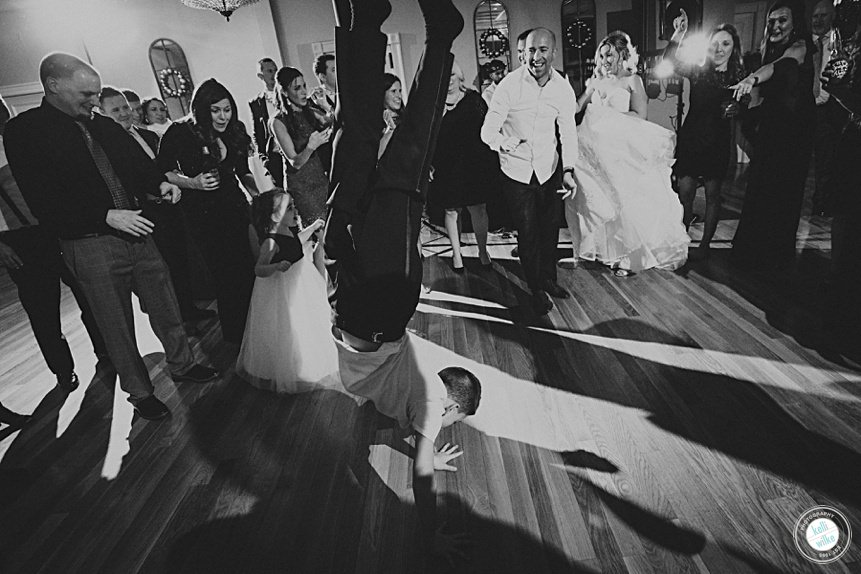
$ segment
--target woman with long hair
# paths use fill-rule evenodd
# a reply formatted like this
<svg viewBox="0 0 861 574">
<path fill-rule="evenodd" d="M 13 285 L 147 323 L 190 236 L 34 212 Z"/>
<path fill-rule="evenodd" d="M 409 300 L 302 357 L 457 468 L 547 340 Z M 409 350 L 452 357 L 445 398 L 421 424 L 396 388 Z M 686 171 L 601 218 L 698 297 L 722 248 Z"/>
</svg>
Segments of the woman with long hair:
<svg viewBox="0 0 861 574">
<path fill-rule="evenodd" d="M 731 146 L 731 121 L 740 111 L 740 105 L 733 97 L 733 92 L 728 88 L 744 78 L 741 41 L 735 27 L 729 24 L 722 24 L 711 30 L 705 62 L 691 63 L 678 57 L 683 48 L 688 25 L 687 15 L 683 9 L 681 15 L 673 21 L 675 31 L 663 55 L 674 64 L 674 72 L 690 79 L 690 108 L 679 131 L 675 162 L 673 169 L 677 179 L 679 196 L 684 209 L 684 223 L 689 226 L 693 218 L 693 205 L 699 178 L 704 182 L 706 203 L 704 229 L 699 248 L 691 253 L 691 259 L 708 258 L 709 246 L 719 222 L 721 203 L 721 187 L 729 166 Z"/>
<path fill-rule="evenodd" d="M 253 271 L 254 262 L 248 244 L 249 204 L 239 182 L 254 196 L 259 193 L 247 163 L 252 143 L 244 125 L 236 118 L 236 102 L 228 89 L 214 79 L 208 79 L 199 85 L 193 94 L 190 115 L 172 125 L 163 136 L 156 162 L 160 169 L 165 172 L 168 180 L 184 190 L 182 203 L 191 234 L 215 283 L 218 309 L 224 340 L 235 343 L 241 343 L 254 278 Z"/>
<path fill-rule="evenodd" d="M 805 184 L 812 152 L 815 109 L 813 86 L 815 46 L 807 29 L 804 3 L 800 0 L 779 0 L 769 8 L 763 46 L 763 65 L 733 87 L 737 100 L 753 92 L 753 101 L 762 101 L 754 113 L 757 120 L 756 127 L 751 133 L 753 146 L 748 182 L 739 223 L 733 242 L 733 256 L 736 262 L 745 266 L 773 269 L 790 263 L 795 257 L 796 233 L 801 211 Z"/>
<path fill-rule="evenodd" d="M 378 157 L 382 156 L 394 131 L 400 123 L 400 116 L 403 110 L 402 84 L 400 80 L 396 75 L 389 73 L 384 73 L 382 87 L 384 96 L 383 101 L 383 114 L 384 128 L 378 150 Z"/>
<path fill-rule="evenodd" d="M 328 178 L 326 169 L 317 150 L 329 141 L 331 134 L 331 116 L 318 112 L 309 99 L 304 77 L 300 71 L 291 67 L 283 67 L 276 73 L 276 92 L 279 110 L 278 114 L 270 120 L 270 127 L 285 159 L 284 166 L 284 178 L 285 186 L 293 196 L 301 218 L 305 224 L 326 216 L 328 191 Z"/>
<path fill-rule="evenodd" d="M 614 31 L 603 39 L 597 47 L 595 72 L 577 103 L 581 109 L 588 104 L 579 132 L 579 151 L 574 173 L 577 181 L 577 194 L 565 199 L 566 217 L 571 235 L 575 259 L 599 261 L 611 268 L 615 276 L 622 277 L 653 267 L 669 270 L 677 269 L 686 262 L 689 239 L 682 223 L 682 208 L 671 186 L 671 167 L 673 163 L 674 133 L 646 120 L 647 99 L 641 78 L 636 74 L 637 52 L 626 32 Z"/>
</svg>

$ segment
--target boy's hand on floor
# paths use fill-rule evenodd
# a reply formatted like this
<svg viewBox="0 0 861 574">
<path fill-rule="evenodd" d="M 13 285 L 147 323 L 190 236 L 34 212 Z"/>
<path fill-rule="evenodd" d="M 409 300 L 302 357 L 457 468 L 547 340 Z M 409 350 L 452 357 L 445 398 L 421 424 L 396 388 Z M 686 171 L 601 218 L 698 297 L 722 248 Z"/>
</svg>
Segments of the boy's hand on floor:
<svg viewBox="0 0 861 574">
<path fill-rule="evenodd" d="M 439 450 L 435 450 L 434 457 L 434 470 L 455 471 L 458 469 L 449 463 L 453 459 L 457 458 L 463 454 L 463 450 L 458 450 L 460 446 L 447 443 Z"/>
</svg>

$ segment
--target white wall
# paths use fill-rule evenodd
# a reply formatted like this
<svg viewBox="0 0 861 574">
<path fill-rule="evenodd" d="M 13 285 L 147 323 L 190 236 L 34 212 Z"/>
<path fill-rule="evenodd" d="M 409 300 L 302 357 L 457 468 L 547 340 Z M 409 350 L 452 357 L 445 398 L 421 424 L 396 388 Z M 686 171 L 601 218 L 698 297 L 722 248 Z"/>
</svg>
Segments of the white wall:
<svg viewBox="0 0 861 574">
<path fill-rule="evenodd" d="M 317 81 L 313 77 L 313 54 L 311 43 L 334 39 L 334 17 L 330 2 L 319 0 L 270 0 L 284 65 L 295 67 L 303 71 L 309 84 L 315 85 Z M 400 33 L 405 74 L 404 83 L 411 82 L 421 55 L 425 36 L 423 18 L 415 0 L 391 0 L 393 11 L 383 27 L 385 33 Z M 561 0 L 501 0 L 508 10 L 511 34 L 514 39 L 522 30 L 545 25 L 561 37 Z M 464 31 L 455 41 L 452 50 L 470 84 L 477 73 L 473 16 L 479 0 L 454 0 L 454 4 L 461 12 L 465 21 Z M 314 10 L 307 9 L 312 1 Z"/>
<path fill-rule="evenodd" d="M 265 54 L 277 58 L 278 50 L 269 2 L 261 2 L 237 11 L 228 23 L 219 13 L 188 8 L 178 0 L 0 0 L 0 88 L 38 81 L 38 63 L 49 51 L 65 51 L 89 60 L 100 72 L 103 83 L 133 89 L 143 97 L 158 95 L 158 88 L 149 63 L 148 48 L 152 41 L 162 37 L 174 40 L 184 49 L 195 85 L 210 77 L 215 77 L 229 88 L 238 102 L 240 118 L 249 126 L 250 112 L 245 103 L 259 92 L 262 86 L 256 75 L 257 60 Z"/>
</svg>

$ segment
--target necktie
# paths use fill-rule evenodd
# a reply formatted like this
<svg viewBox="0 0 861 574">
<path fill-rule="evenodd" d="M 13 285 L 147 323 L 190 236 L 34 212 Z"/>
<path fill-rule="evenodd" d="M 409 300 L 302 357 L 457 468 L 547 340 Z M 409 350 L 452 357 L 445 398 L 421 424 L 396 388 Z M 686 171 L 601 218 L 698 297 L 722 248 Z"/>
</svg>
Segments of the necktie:
<svg viewBox="0 0 861 574">
<path fill-rule="evenodd" d="M 136 202 L 125 190 L 110 161 L 101 145 L 94 139 L 84 123 L 80 121 L 76 122 L 83 135 L 90 153 L 100 173 L 108 188 L 112 198 L 115 209 L 132 209 L 136 206 Z"/>
</svg>

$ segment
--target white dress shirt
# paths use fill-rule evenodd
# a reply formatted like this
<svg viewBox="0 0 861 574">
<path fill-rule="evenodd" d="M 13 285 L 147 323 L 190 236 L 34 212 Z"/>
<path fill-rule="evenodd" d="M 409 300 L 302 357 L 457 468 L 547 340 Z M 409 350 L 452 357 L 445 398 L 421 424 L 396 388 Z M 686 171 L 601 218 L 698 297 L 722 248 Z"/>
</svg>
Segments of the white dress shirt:
<svg viewBox="0 0 861 574">
<path fill-rule="evenodd" d="M 542 88 L 530 73 L 527 65 L 507 75 L 496 87 L 481 132 L 481 139 L 493 150 L 499 152 L 501 167 L 504 174 L 513 180 L 526 184 L 530 182 L 533 172 L 542 185 L 552 176 L 558 165 L 556 133 L 555 127 L 558 126 L 562 149 L 562 162 L 564 168 L 573 167 L 578 154 L 578 146 L 575 120 L 576 106 L 576 95 L 569 83 L 555 70 L 551 70 L 551 76 Z M 508 152 L 503 150 L 518 140 L 526 140 Z"/>
</svg>

